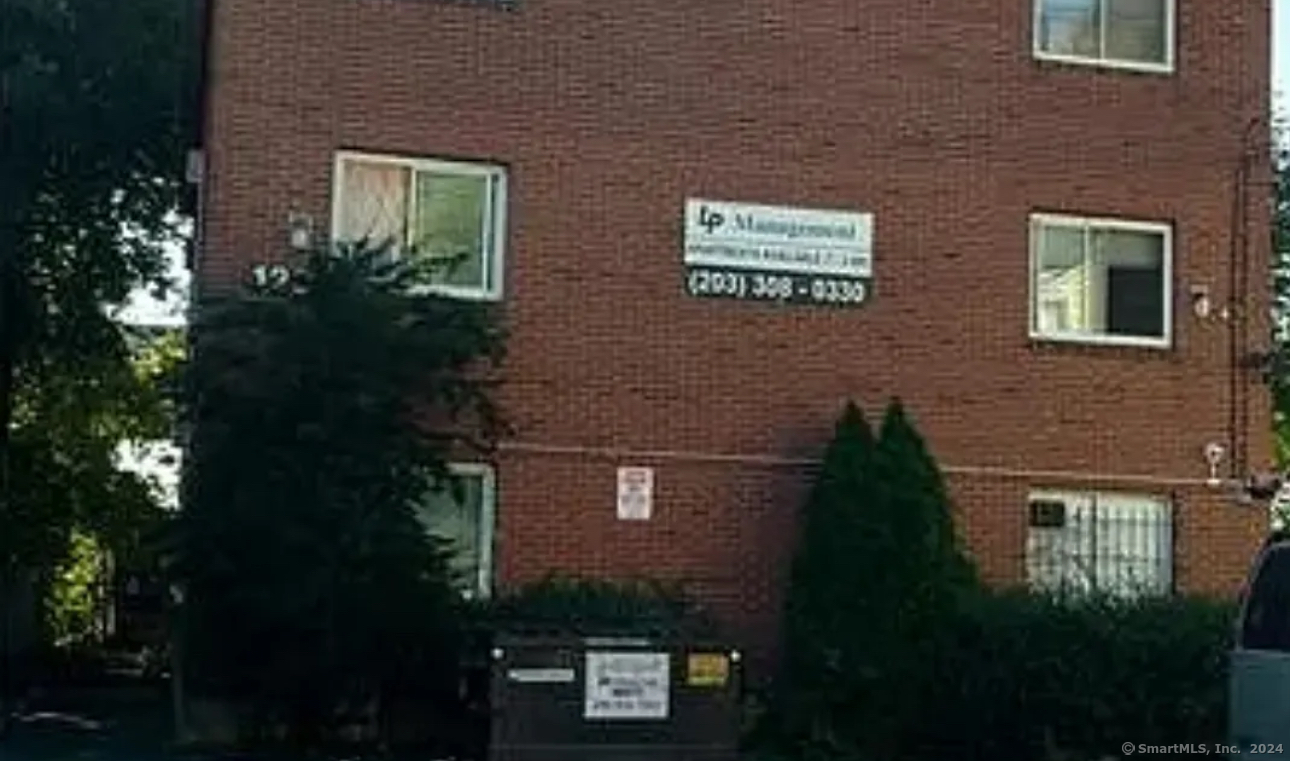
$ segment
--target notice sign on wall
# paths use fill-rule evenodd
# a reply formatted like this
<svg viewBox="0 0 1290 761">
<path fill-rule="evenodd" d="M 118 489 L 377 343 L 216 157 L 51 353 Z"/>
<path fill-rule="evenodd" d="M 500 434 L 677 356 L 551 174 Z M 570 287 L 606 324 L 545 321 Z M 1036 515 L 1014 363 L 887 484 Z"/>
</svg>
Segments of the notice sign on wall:
<svg viewBox="0 0 1290 761">
<path fill-rule="evenodd" d="M 652 468 L 644 467 L 619 467 L 617 473 L 617 516 L 619 520 L 650 520 L 652 513 L 652 496 L 654 484 L 654 472 Z"/>
<path fill-rule="evenodd" d="M 598 652 L 590 651 L 586 653 L 585 676 L 585 704 L 584 717 L 588 719 L 638 719 L 655 720 L 668 718 L 670 697 L 670 658 L 668 653 L 634 652 Z"/>
<path fill-rule="evenodd" d="M 690 296 L 744 299 L 790 303 L 856 307 L 869 301 L 873 276 L 873 214 L 859 212 L 770 206 L 689 198 L 685 206 L 684 249 L 685 285 Z"/>
</svg>

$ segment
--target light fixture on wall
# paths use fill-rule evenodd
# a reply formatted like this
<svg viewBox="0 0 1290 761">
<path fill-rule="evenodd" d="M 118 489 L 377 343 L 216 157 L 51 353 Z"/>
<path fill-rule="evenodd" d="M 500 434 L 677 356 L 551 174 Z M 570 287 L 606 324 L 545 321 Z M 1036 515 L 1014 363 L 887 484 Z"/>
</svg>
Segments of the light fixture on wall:
<svg viewBox="0 0 1290 761">
<path fill-rule="evenodd" d="M 1220 442 L 1208 442 L 1204 448 L 1204 456 L 1208 466 L 1208 475 L 1206 481 L 1207 486 L 1214 488 L 1218 487 L 1222 485 L 1222 480 L 1219 476 L 1219 469 L 1225 458 L 1226 454 L 1226 449 Z"/>
<path fill-rule="evenodd" d="M 1198 319 L 1206 319 L 1212 314 L 1213 306 L 1208 287 L 1203 285 L 1195 285 L 1190 288 L 1191 304 L 1193 312 Z"/>
<path fill-rule="evenodd" d="M 287 225 L 288 225 L 290 245 L 293 250 L 304 251 L 313 247 L 313 219 L 310 215 L 295 211 L 288 213 Z"/>
</svg>

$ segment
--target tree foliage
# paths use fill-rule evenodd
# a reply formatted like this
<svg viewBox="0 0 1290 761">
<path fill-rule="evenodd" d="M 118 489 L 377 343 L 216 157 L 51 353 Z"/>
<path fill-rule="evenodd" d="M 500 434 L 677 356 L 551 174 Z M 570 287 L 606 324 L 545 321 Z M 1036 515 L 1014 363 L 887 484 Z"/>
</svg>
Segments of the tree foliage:
<svg viewBox="0 0 1290 761">
<path fill-rule="evenodd" d="M 801 532 L 786 604 L 785 667 L 774 717 L 794 753 L 804 757 L 890 757 L 934 676 L 928 670 L 931 641 L 928 635 L 950 618 L 963 593 L 975 588 L 975 574 L 958 543 L 950 516 L 948 495 L 939 470 L 898 400 L 887 408 L 877 441 L 858 407 L 849 403 L 840 418 L 801 518 Z"/>
<path fill-rule="evenodd" d="M 378 250 L 362 247 L 314 252 L 273 281 L 201 305 L 187 385 L 192 440 L 174 572 L 185 587 L 185 631 L 196 688 L 255 700 L 259 715 L 292 726 L 299 738 L 310 738 L 340 705 L 355 704 L 414 685 L 449 697 L 454 673 L 457 597 L 449 583 L 444 547 L 429 537 L 414 512 L 429 489 L 451 487 L 449 460 L 461 447 L 489 450 L 503 423 L 491 398 L 504 339 L 488 306 L 421 294 L 412 286 L 422 274 L 406 260 L 391 262 Z"/>
<path fill-rule="evenodd" d="M 552 574 L 541 580 L 524 586 L 491 602 L 485 609 L 482 623 L 494 630 L 511 632 L 562 633 L 584 636 L 622 636 L 626 633 L 642 636 L 713 640 L 721 631 L 711 615 L 688 595 L 682 586 L 654 580 L 616 581 Z"/>
<path fill-rule="evenodd" d="M 104 306 L 119 303 L 140 284 L 164 285 L 164 244 L 174 237 L 190 123 L 189 91 L 197 61 L 189 4 L 165 0 L 112 3 L 101 0 L 11 0 L 0 4 L 0 570 L 10 574 L 18 565 L 50 570 L 67 550 L 73 524 L 99 533 L 148 507 L 147 489 L 112 465 L 118 437 L 154 427 L 157 408 L 132 368 L 133 351 L 123 327 L 111 319 Z"/>
<path fill-rule="evenodd" d="M 1283 124 L 1273 131 L 1273 206 L 1272 257 L 1273 331 L 1272 342 L 1279 361 L 1274 364 L 1272 387 L 1274 406 L 1274 428 L 1277 458 L 1282 467 L 1290 466 L 1290 375 L 1287 371 L 1286 357 L 1290 356 L 1290 147 Z"/>
<path fill-rule="evenodd" d="M 118 454 L 122 442 L 167 438 L 171 435 L 170 400 L 165 378 L 174 371 L 182 355 L 175 354 L 175 347 L 144 344 L 124 358 L 85 357 L 85 364 L 98 363 L 75 374 L 50 369 L 32 382 L 21 385 L 15 400 L 14 429 L 10 452 L 13 523 L 7 529 L 16 540 L 13 550 L 22 566 L 41 569 L 60 560 L 74 526 L 91 533 L 119 555 L 139 548 L 147 525 L 157 520 L 158 503 L 149 485 L 139 475 L 121 470 Z"/>
</svg>

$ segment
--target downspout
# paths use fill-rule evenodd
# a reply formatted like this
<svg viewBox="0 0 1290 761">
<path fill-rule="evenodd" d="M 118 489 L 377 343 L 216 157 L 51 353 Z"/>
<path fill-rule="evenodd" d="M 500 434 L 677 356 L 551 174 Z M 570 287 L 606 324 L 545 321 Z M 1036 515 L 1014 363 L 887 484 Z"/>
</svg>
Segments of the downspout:
<svg viewBox="0 0 1290 761">
<path fill-rule="evenodd" d="M 1229 403 L 1228 416 L 1229 476 L 1234 481 L 1243 481 L 1249 474 L 1250 397 L 1250 374 L 1259 370 L 1262 362 L 1252 363 L 1253 353 L 1248 345 L 1250 320 L 1249 299 L 1250 239 L 1249 201 L 1258 127 L 1265 122 L 1257 116 L 1250 119 L 1242 134 L 1240 155 L 1234 177 L 1229 264 Z"/>
</svg>

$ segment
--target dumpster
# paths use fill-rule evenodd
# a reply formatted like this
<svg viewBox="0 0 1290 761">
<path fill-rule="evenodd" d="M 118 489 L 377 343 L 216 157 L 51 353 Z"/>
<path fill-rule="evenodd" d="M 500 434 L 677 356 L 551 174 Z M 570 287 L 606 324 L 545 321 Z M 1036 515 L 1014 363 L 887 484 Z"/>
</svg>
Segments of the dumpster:
<svg viewBox="0 0 1290 761">
<path fill-rule="evenodd" d="M 733 761 L 738 757 L 741 690 L 741 659 L 738 650 L 715 643 L 655 637 L 592 637 L 569 635 L 498 635 L 492 651 L 492 715 L 489 758 L 493 761 Z"/>
</svg>

